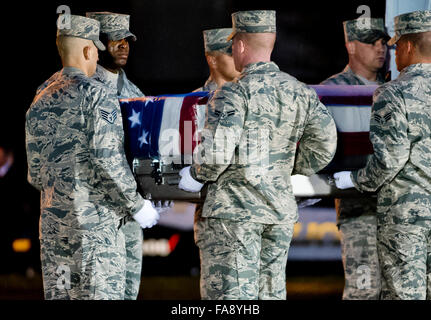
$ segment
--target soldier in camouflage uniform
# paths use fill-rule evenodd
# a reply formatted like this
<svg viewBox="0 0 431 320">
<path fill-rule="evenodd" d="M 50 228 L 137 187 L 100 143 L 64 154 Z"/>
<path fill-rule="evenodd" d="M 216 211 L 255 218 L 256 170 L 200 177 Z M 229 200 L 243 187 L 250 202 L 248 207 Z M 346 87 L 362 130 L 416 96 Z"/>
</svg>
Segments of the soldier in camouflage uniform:
<svg viewBox="0 0 431 320">
<path fill-rule="evenodd" d="M 137 39 L 135 35 L 129 31 L 130 19 L 129 15 L 106 12 L 87 12 L 86 16 L 99 21 L 101 25 L 100 31 L 102 42 L 106 44 L 107 50 L 101 54 L 100 60 L 95 73 L 94 78 L 112 87 L 116 91 L 118 98 L 128 98 L 141 97 L 145 96 L 138 87 L 131 82 L 127 77 L 123 69 L 127 62 L 130 48 L 129 41 L 136 41 Z"/>
<path fill-rule="evenodd" d="M 97 48 L 104 50 L 104 46 L 99 40 L 100 23 L 96 20 L 70 14 L 70 26 L 58 26 L 57 45 L 64 66 L 56 78 L 39 91 L 26 115 L 26 144 L 29 182 L 41 192 L 40 244 L 45 299 L 123 299 L 125 290 L 126 254 L 124 233 L 118 230 L 125 216 L 131 215 L 144 227 L 150 227 L 158 220 L 158 214 L 150 202 L 142 198 L 136 191 L 137 186 L 124 155 L 122 122 L 118 99 L 102 84 L 90 78 L 95 73 L 98 56 Z"/>
<path fill-rule="evenodd" d="M 231 34 L 232 30 L 231 28 L 221 28 L 219 29 L 212 29 L 203 31 L 205 54 L 210 73 L 210 75 L 203 87 L 195 90 L 196 91 L 214 91 L 228 81 L 232 81 L 239 76 L 239 72 L 235 68 L 232 56 L 232 40 L 227 41 L 227 37 Z"/>
<path fill-rule="evenodd" d="M 395 36 L 387 43 L 391 45 L 397 43 L 396 54 L 397 69 L 401 72 L 397 79 L 381 86 L 375 93 L 370 124 L 370 136 L 375 152 L 368 160 L 366 167 L 352 173 L 347 171 L 334 174 L 338 188 L 356 187 L 360 191 L 378 191 L 377 222 L 378 253 L 382 274 L 382 299 L 431 299 L 431 141 L 431 10 L 406 13 L 395 18 Z"/>
<path fill-rule="evenodd" d="M 294 225 L 298 217 L 297 207 L 289 176 L 295 174 L 312 175 L 327 165 L 333 157 L 336 147 L 336 130 L 334 122 L 324 105 L 320 103 L 315 91 L 279 69 L 270 59 L 276 36 L 275 11 L 259 11 L 239 11 L 232 15 L 233 32 L 228 39 L 233 38 L 233 55 L 236 69 L 242 73 L 237 82 L 229 82 L 216 91 L 208 106 L 208 119 L 205 126 L 206 133 L 196 155 L 195 163 L 181 171 L 182 178 L 178 187 L 188 191 L 199 191 L 204 183 L 208 183 L 208 192 L 202 214 L 195 222 L 195 241 L 200 250 L 201 266 L 201 298 L 206 299 L 286 299 L 286 262 Z"/>
<path fill-rule="evenodd" d="M 377 198 L 371 197 L 367 198 L 349 198 L 335 199 L 335 206 L 337 214 L 337 223 L 340 231 L 342 258 L 345 277 L 345 284 L 343 292 L 343 299 L 347 300 L 356 299 L 366 300 L 370 299 L 374 300 L 379 299 L 381 287 L 380 272 L 377 250 L 377 222 L 376 218 Z M 346 47 L 349 54 L 349 63 L 343 72 L 336 74 L 321 83 L 327 85 L 375 85 L 385 83 L 381 70 L 384 64 L 387 51 L 386 43 L 390 38 L 386 32 L 383 19 L 369 18 L 360 18 L 355 20 L 350 20 L 343 23 L 345 35 Z"/>
<path fill-rule="evenodd" d="M 114 93 L 120 98 L 128 98 L 141 97 L 145 95 L 138 88 L 138 87 L 128 80 L 122 67 L 126 65 L 129 52 L 129 39 L 135 41 L 137 40 L 136 36 L 129 31 L 129 24 L 130 16 L 128 15 L 106 12 L 87 12 L 85 16 L 100 21 L 100 31 L 102 42 L 107 46 L 107 51 L 104 56 L 100 60 L 93 78 L 101 82 L 113 90 Z M 138 296 L 141 278 L 143 253 L 143 232 L 139 224 L 132 219 L 124 223 L 121 229 L 125 235 L 127 255 L 126 262 L 127 269 L 125 299 L 128 300 L 135 300 Z"/>
</svg>

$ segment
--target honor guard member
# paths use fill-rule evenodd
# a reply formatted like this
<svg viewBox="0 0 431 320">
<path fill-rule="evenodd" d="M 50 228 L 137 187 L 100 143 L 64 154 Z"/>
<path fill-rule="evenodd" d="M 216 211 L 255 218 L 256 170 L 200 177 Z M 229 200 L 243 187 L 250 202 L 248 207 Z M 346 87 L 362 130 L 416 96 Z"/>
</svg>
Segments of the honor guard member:
<svg viewBox="0 0 431 320">
<path fill-rule="evenodd" d="M 377 245 L 382 275 L 381 299 L 431 299 L 431 144 L 431 10 L 408 13 L 395 17 L 395 36 L 387 43 L 391 45 L 396 44 L 396 63 L 400 74 L 398 78 L 378 88 L 375 93 L 370 124 L 370 136 L 375 152 L 369 159 L 365 168 L 352 172 L 345 171 L 334 175 L 338 188 L 354 187 L 360 191 L 378 191 L 377 222 Z"/>
<path fill-rule="evenodd" d="M 123 68 L 126 66 L 130 50 L 130 41 L 135 42 L 137 39 L 135 35 L 129 31 L 130 16 L 125 14 L 120 14 L 108 12 L 87 12 L 86 17 L 100 21 L 100 40 L 108 49 L 100 53 L 99 57 L 99 61 L 93 78 L 100 81 L 109 86 L 114 90 L 119 98 L 128 98 L 141 97 L 145 96 L 139 88 L 128 79 Z M 37 93 L 44 89 L 45 86 L 56 79 L 59 73 L 55 73 L 52 77 L 39 87 Z"/>
<path fill-rule="evenodd" d="M 87 12 L 85 16 L 100 21 L 100 35 L 101 41 L 106 45 L 107 50 L 101 53 L 97 67 L 93 78 L 110 87 L 119 98 L 131 98 L 144 96 L 140 89 L 128 79 L 123 69 L 127 62 L 130 48 L 129 41 L 137 41 L 136 36 L 129 31 L 130 15 L 107 12 Z M 143 233 L 139 223 L 130 218 L 121 228 L 125 235 L 127 255 L 126 264 L 127 268 L 125 300 L 135 300 L 138 296 L 141 278 L 143 253 Z"/>
<path fill-rule="evenodd" d="M 337 222 L 340 234 L 342 258 L 345 277 L 345 283 L 343 293 L 343 299 L 378 300 L 381 288 L 380 271 L 377 250 L 377 222 L 376 218 L 377 198 L 372 196 L 365 198 L 349 198 L 335 199 L 335 206 L 337 214 Z M 383 19 L 371 18 L 361 18 L 343 22 L 346 46 L 349 57 L 349 62 L 344 71 L 333 76 L 321 83 L 327 85 L 380 85 L 384 83 L 382 68 L 385 62 L 387 51 L 387 42 L 390 38 L 386 32 Z M 352 119 L 357 122 L 361 119 Z"/>
<path fill-rule="evenodd" d="M 138 87 L 134 84 L 126 77 L 126 72 L 122 69 L 126 66 L 130 50 L 130 41 L 136 42 L 137 38 L 134 34 L 129 31 L 130 19 L 130 15 L 107 12 L 87 12 L 85 16 L 100 21 L 100 36 L 102 43 L 106 43 L 107 50 L 101 54 L 94 78 L 104 83 L 109 85 L 117 92 L 117 96 L 121 98 L 128 98 L 141 97 L 145 96 Z"/>
<path fill-rule="evenodd" d="M 44 87 L 34 99 L 26 115 L 26 144 L 28 167 L 28 181 L 41 192 L 40 242 L 41 246 L 41 261 L 45 299 L 124 299 L 126 267 L 126 254 L 124 234 L 118 228 L 125 215 L 131 215 L 140 222 L 142 227 L 150 227 L 156 223 L 158 216 L 150 201 L 144 199 L 136 192 L 137 186 L 124 154 L 122 121 L 118 99 L 101 83 L 91 78 L 96 69 L 98 54 L 97 49 L 104 50 L 104 46 L 99 40 L 99 22 L 85 17 L 68 15 L 70 26 L 64 26 L 60 22 L 65 16 L 60 14 L 56 41 L 63 66 L 57 77 Z"/>
<path fill-rule="evenodd" d="M 201 298 L 206 299 L 286 299 L 286 262 L 294 225 L 298 218 L 297 207 L 290 180 L 292 174 L 311 175 L 325 167 L 332 160 L 336 147 L 336 128 L 332 118 L 313 90 L 286 73 L 280 71 L 277 65 L 270 60 L 276 37 L 275 11 L 256 10 L 232 13 L 233 31 L 228 40 L 233 39 L 232 49 L 235 67 L 242 74 L 237 82 L 229 82 L 216 91 L 208 106 L 208 119 L 205 126 L 206 132 L 196 155 L 199 159 L 192 166 L 182 169 L 179 187 L 188 191 L 199 191 L 204 183 L 208 183 L 208 192 L 202 214 L 195 222 L 195 241 L 200 250 L 201 268 Z"/>
<path fill-rule="evenodd" d="M 342 72 L 334 75 L 321 83 L 325 85 L 375 85 L 384 83 L 385 77 L 383 68 L 386 58 L 387 46 L 387 42 L 390 38 L 385 29 L 384 23 L 383 19 L 377 18 L 360 18 L 343 22 L 346 48 L 349 56 L 349 63 Z"/>
<path fill-rule="evenodd" d="M 240 74 L 235 68 L 235 67 L 232 55 L 232 40 L 227 41 L 227 37 L 232 33 L 232 28 L 221 28 L 217 29 L 204 30 L 203 33 L 205 53 L 206 60 L 210 71 L 210 75 L 203 87 L 202 87 L 194 91 L 214 91 L 225 83 L 236 79 Z"/>
</svg>

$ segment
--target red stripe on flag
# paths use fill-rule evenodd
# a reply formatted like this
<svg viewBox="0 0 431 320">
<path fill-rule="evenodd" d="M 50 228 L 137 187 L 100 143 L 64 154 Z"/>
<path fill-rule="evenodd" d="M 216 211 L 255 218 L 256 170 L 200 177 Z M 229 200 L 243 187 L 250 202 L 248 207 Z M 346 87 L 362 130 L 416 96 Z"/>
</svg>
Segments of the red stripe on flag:
<svg viewBox="0 0 431 320">
<path fill-rule="evenodd" d="M 346 156 L 355 155 L 365 155 L 373 153 L 373 147 L 371 142 L 369 139 L 369 132 L 342 132 L 339 137 L 341 141 L 338 142 L 338 145 L 342 147 L 342 154 Z"/>
<path fill-rule="evenodd" d="M 196 112 L 193 106 L 199 101 L 200 97 L 194 96 L 190 96 L 184 98 L 181 110 L 180 117 L 179 131 L 180 135 L 181 150 L 181 154 L 186 155 L 191 155 L 196 145 L 196 141 L 192 141 L 196 130 Z"/>
</svg>

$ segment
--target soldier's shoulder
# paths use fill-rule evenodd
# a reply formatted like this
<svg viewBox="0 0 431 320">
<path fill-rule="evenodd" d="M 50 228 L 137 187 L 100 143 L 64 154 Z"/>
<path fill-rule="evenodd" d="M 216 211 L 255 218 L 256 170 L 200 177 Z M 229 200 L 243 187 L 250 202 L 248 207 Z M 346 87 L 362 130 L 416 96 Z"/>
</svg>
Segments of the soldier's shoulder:
<svg viewBox="0 0 431 320">
<path fill-rule="evenodd" d="M 395 80 L 385 83 L 379 86 L 375 91 L 373 97 L 374 104 L 378 103 L 379 102 L 395 102 L 395 100 L 402 99 L 403 93 L 403 87 L 405 87 L 405 83 L 400 82 L 397 78 Z"/>
<path fill-rule="evenodd" d="M 286 90 L 290 91 L 296 96 L 301 96 L 309 98 L 310 97 L 317 97 L 315 90 L 310 87 L 305 83 L 299 80 L 293 76 L 285 72 L 280 71 L 280 75 L 281 77 L 281 81 L 280 85 Z"/>
<path fill-rule="evenodd" d="M 352 78 L 351 76 L 344 71 L 341 72 L 336 74 L 335 74 L 329 77 L 325 80 L 320 83 L 323 85 L 342 85 L 344 84 L 348 85 L 355 84 L 357 83 L 353 83 Z"/>
<path fill-rule="evenodd" d="M 109 92 L 108 91 L 105 85 L 101 82 L 96 79 L 88 77 L 84 75 L 79 75 L 77 79 L 77 84 L 78 90 L 79 90 L 84 94 L 90 97 L 96 97 L 100 95 L 105 95 Z"/>
</svg>

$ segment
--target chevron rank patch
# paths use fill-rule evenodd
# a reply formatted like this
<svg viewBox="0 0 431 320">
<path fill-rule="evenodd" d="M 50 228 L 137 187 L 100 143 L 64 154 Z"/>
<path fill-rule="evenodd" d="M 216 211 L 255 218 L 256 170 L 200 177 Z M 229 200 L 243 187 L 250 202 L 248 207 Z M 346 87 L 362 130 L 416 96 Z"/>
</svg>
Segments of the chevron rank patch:
<svg viewBox="0 0 431 320">
<path fill-rule="evenodd" d="M 389 121 L 391 120 L 392 116 L 392 112 L 389 112 L 383 116 L 377 115 L 379 114 L 374 114 L 374 120 L 378 123 L 383 125 Z"/>
<path fill-rule="evenodd" d="M 102 109 L 100 111 L 102 118 L 106 121 L 111 124 L 113 124 L 117 118 L 117 112 L 118 111 L 114 110 L 111 112 L 106 111 Z"/>
</svg>

